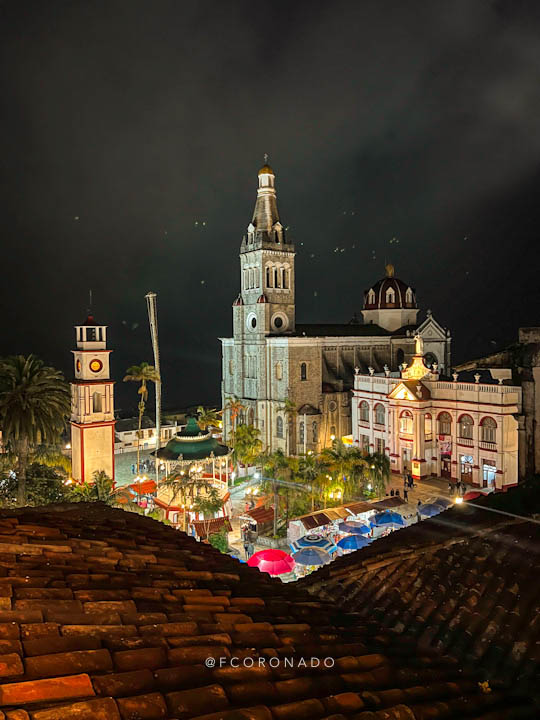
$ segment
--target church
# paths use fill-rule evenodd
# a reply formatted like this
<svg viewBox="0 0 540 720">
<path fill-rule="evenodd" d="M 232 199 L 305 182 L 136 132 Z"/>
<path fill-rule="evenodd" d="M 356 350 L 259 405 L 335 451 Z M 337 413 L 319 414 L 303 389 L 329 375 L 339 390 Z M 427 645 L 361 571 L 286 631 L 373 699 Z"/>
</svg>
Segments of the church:
<svg viewBox="0 0 540 720">
<path fill-rule="evenodd" d="M 352 434 L 351 391 L 354 386 L 355 367 L 365 373 L 372 367 L 374 372 L 395 371 L 415 354 L 415 335 L 422 337 L 427 364 L 436 363 L 442 373 L 450 368 L 451 335 L 449 331 L 440 325 L 429 311 L 425 320 L 419 324 L 415 290 L 396 276 L 393 265 L 387 265 L 385 275 L 364 293 L 363 323 L 356 319 L 346 324 L 297 324 L 295 313 L 295 248 L 279 218 L 274 170 L 265 162 L 258 174 L 258 188 L 254 212 L 240 246 L 240 276 L 241 290 L 233 304 L 233 337 L 222 338 L 222 394 L 223 408 L 232 399 L 239 399 L 244 408 L 239 419 L 260 429 L 263 446 L 270 451 L 281 449 L 288 454 L 318 452 L 337 438 Z M 231 413 L 224 414 L 224 440 L 228 441 L 232 432 Z"/>
</svg>

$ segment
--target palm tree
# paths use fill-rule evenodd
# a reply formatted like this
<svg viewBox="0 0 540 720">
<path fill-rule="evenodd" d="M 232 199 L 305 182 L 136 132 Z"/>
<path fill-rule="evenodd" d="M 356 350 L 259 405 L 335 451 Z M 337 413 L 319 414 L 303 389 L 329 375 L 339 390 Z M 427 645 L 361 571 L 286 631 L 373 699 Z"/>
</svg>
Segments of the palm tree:
<svg viewBox="0 0 540 720">
<path fill-rule="evenodd" d="M 93 471 L 93 483 L 83 483 L 72 486 L 72 500 L 75 502 L 102 502 L 111 506 L 116 504 L 116 498 L 112 480 L 107 475 L 104 471 Z"/>
<path fill-rule="evenodd" d="M 241 425 L 236 428 L 232 438 L 234 461 L 239 462 L 246 466 L 253 464 L 261 454 L 262 448 L 262 442 L 260 439 L 260 430 L 252 425 Z"/>
<path fill-rule="evenodd" d="M 188 471 L 177 471 L 171 474 L 160 482 L 160 488 L 163 487 L 171 491 L 171 495 L 169 505 L 173 504 L 179 497 L 184 510 L 184 532 L 187 532 L 187 514 L 186 510 L 189 502 L 194 502 L 199 493 L 202 488 L 208 490 L 210 486 L 208 481 L 201 478 L 196 474 L 193 474 Z"/>
<path fill-rule="evenodd" d="M 307 454 L 300 458 L 298 465 L 298 474 L 303 481 L 311 486 L 311 510 L 314 511 L 314 506 L 315 490 L 318 489 L 320 490 L 321 480 L 324 474 L 326 467 L 319 457 L 313 454 Z"/>
<path fill-rule="evenodd" d="M 287 440 L 286 445 L 287 453 L 291 455 L 290 441 L 291 443 L 291 431 L 293 422 L 297 415 L 297 407 L 295 403 L 287 397 L 281 406 L 278 407 L 278 411 L 283 412 L 286 418 L 287 432 Z M 306 428 L 304 428 L 304 432 L 306 432 Z"/>
<path fill-rule="evenodd" d="M 373 489 L 377 496 L 380 497 L 385 493 L 387 484 L 390 480 L 391 474 L 390 458 L 384 453 L 374 453 L 365 457 L 369 469 L 370 475 L 372 481 Z"/>
<path fill-rule="evenodd" d="M 208 541 L 209 541 L 209 526 L 210 520 L 214 517 L 215 513 L 222 509 L 223 505 L 223 502 L 216 488 L 212 486 L 210 487 L 205 495 L 199 495 L 196 499 L 193 505 L 193 509 L 203 515 L 205 534 Z"/>
<path fill-rule="evenodd" d="M 197 421 L 199 426 L 202 430 L 206 430 L 210 427 L 218 427 L 220 422 L 220 413 L 215 409 L 204 408 L 202 405 L 197 408 Z"/>
<path fill-rule="evenodd" d="M 0 424 L 4 443 L 17 459 L 18 503 L 23 506 L 26 502 L 26 475 L 29 463 L 38 446 L 45 444 L 56 445 L 65 426 L 70 409 L 70 390 L 62 374 L 53 368 L 45 366 L 34 354 L 27 357 L 19 355 L 9 357 L 0 361 Z"/>
<path fill-rule="evenodd" d="M 140 444 L 142 425 L 142 421 L 146 402 L 148 398 L 148 389 L 147 385 L 149 382 L 160 383 L 160 376 L 154 367 L 143 361 L 140 365 L 136 365 L 129 367 L 123 380 L 124 382 L 131 381 L 141 383 L 138 392 L 140 399 L 138 406 L 139 415 L 138 420 L 137 445 L 137 474 L 139 473 L 140 463 Z"/>
<path fill-rule="evenodd" d="M 232 396 L 228 400 L 222 412 L 225 411 L 229 411 L 230 415 L 232 431 L 234 433 L 236 429 L 237 420 L 240 414 L 245 408 L 242 402 L 236 397 Z"/>
<path fill-rule="evenodd" d="M 260 461 L 263 467 L 264 473 L 269 475 L 270 484 L 274 500 L 274 510 L 273 531 L 274 537 L 277 533 L 277 522 L 279 506 L 279 484 L 275 480 L 283 480 L 289 478 L 291 473 L 291 466 L 288 458 L 280 448 L 271 454 L 265 454 L 260 456 Z"/>
</svg>

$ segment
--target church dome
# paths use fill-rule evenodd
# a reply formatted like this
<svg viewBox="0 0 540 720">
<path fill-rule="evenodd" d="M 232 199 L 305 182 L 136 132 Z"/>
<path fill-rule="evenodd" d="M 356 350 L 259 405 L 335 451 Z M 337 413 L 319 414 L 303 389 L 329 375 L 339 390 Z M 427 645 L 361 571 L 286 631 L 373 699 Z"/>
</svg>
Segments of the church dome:
<svg viewBox="0 0 540 720">
<path fill-rule="evenodd" d="M 267 164 L 266 164 L 262 166 L 258 173 L 259 176 L 263 174 L 270 174 L 274 175 L 275 174 L 272 168 Z"/>
<path fill-rule="evenodd" d="M 417 309 L 415 289 L 408 285 L 394 275 L 394 266 L 390 264 L 386 266 L 386 276 L 378 281 L 370 288 L 364 292 L 364 310 L 399 309 Z"/>
</svg>

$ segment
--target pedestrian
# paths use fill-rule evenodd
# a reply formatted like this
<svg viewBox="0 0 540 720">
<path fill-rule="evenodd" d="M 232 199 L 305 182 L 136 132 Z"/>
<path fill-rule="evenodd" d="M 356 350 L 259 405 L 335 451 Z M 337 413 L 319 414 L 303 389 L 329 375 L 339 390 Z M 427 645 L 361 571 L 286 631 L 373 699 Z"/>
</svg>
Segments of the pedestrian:
<svg viewBox="0 0 540 720">
<path fill-rule="evenodd" d="M 411 490 L 414 486 L 414 480 L 412 474 L 409 474 L 408 477 L 408 485 Z"/>
<path fill-rule="evenodd" d="M 395 494 L 396 497 L 400 497 L 400 490 L 398 489 L 396 489 Z"/>
<path fill-rule="evenodd" d="M 395 493 L 393 487 L 390 491 L 390 496 L 393 497 Z"/>
<path fill-rule="evenodd" d="M 405 486 L 403 493 L 404 500 L 407 502 L 408 500 L 408 491 L 406 487 Z"/>
<path fill-rule="evenodd" d="M 448 490 L 449 494 L 452 494 L 453 490 L 453 486 L 450 480 L 448 483 Z"/>
<path fill-rule="evenodd" d="M 249 503 L 247 500 L 245 503 L 245 510 L 246 514 L 248 512 L 250 508 Z"/>
<path fill-rule="evenodd" d="M 254 546 L 252 542 L 248 542 L 247 551 L 247 559 L 249 559 L 254 553 Z"/>
<path fill-rule="evenodd" d="M 461 483 L 458 479 L 456 483 L 456 493 L 458 496 L 461 492 Z"/>
<path fill-rule="evenodd" d="M 132 464 L 131 467 L 131 471 L 134 476 L 135 473 L 135 464 Z"/>
<path fill-rule="evenodd" d="M 465 495 L 467 490 L 466 485 L 464 482 L 461 485 L 461 491 L 462 495 Z"/>
<path fill-rule="evenodd" d="M 408 483 L 408 475 L 405 473 L 403 477 L 404 485 L 404 490 L 407 487 Z"/>
</svg>

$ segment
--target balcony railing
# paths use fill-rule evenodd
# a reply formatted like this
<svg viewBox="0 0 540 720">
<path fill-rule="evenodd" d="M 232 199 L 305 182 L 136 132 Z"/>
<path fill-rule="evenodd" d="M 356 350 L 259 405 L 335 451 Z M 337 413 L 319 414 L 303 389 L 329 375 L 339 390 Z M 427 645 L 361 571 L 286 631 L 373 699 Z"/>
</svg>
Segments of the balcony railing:
<svg viewBox="0 0 540 720">
<path fill-rule="evenodd" d="M 458 445 L 460 445 L 468 447 L 473 447 L 474 445 L 474 440 L 471 438 L 458 437 L 457 441 Z"/>
<path fill-rule="evenodd" d="M 482 440 L 480 440 L 479 445 L 480 449 L 496 451 L 497 450 L 497 446 L 496 442 L 490 442 Z"/>
</svg>

